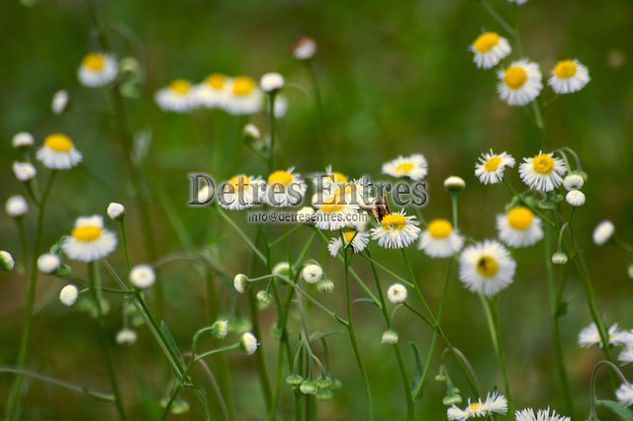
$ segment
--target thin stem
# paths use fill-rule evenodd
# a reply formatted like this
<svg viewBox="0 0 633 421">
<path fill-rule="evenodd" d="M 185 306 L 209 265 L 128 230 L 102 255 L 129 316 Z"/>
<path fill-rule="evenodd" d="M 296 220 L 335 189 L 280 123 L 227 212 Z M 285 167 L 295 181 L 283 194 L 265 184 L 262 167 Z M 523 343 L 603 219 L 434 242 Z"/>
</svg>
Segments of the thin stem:
<svg viewBox="0 0 633 421">
<path fill-rule="evenodd" d="M 270 132 L 270 143 L 268 153 L 268 167 L 269 173 L 272 173 L 274 166 L 274 148 L 276 133 L 276 120 L 274 106 L 275 106 L 276 92 L 272 92 L 268 94 L 268 99 L 269 103 L 268 112 Z"/>
<path fill-rule="evenodd" d="M 250 248 L 254 255 L 260 259 L 264 265 L 267 265 L 267 259 L 261 252 L 257 247 L 237 224 L 228 216 L 220 206 L 214 206 L 220 216 L 234 229 L 246 244 Z"/>
<path fill-rule="evenodd" d="M 88 262 L 89 281 L 93 300 L 96 309 L 99 327 L 99 335 L 101 343 L 101 347 L 104 353 L 105 360 L 109 379 L 114 397 L 114 401 L 121 419 L 126 420 L 127 418 L 121 398 L 121 395 L 111 354 L 109 348 L 108 339 L 99 290 L 100 285 L 98 265 L 97 261 Z"/>
<path fill-rule="evenodd" d="M 517 36 L 515 31 L 510 24 L 508 24 L 506 20 L 485 0 L 479 0 L 484 8 L 495 21 L 511 36 L 513 37 Z"/>
</svg>

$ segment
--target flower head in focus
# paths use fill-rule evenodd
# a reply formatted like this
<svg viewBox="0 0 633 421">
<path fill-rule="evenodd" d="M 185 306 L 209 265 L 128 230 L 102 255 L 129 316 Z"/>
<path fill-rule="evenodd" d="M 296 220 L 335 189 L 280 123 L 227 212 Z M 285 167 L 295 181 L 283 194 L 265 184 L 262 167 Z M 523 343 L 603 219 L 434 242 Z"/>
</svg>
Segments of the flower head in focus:
<svg viewBox="0 0 633 421">
<path fill-rule="evenodd" d="M 584 88 L 589 82 L 591 80 L 589 75 L 588 68 L 575 59 L 567 59 L 558 62 L 552 71 L 551 76 L 548 82 L 554 92 L 558 94 L 566 94 L 576 92 Z"/>
<path fill-rule="evenodd" d="M 497 65 L 500 61 L 511 53 L 511 48 L 507 39 L 494 32 L 484 32 L 477 37 L 469 49 L 474 53 L 473 61 L 474 61 L 478 68 L 488 69 Z"/>
<path fill-rule="evenodd" d="M 79 217 L 76 221 L 70 236 L 67 237 L 62 246 L 65 254 L 71 259 L 86 262 L 94 261 L 102 258 L 114 251 L 117 241 L 116 235 L 103 227 L 103 217 L 96 215 L 88 217 Z"/>
<path fill-rule="evenodd" d="M 542 88 L 542 75 L 538 65 L 526 59 L 522 59 L 517 61 L 512 62 L 510 66 L 498 72 L 498 81 L 497 90 L 502 100 L 512 106 L 522 106 L 528 104 L 538 96 Z"/>
<path fill-rule="evenodd" d="M 503 179 L 505 168 L 508 167 L 513 168 L 516 162 L 514 158 L 505 152 L 498 154 L 494 153 L 491 148 L 490 151 L 481 155 L 475 165 L 475 174 L 483 184 L 495 184 L 501 182 Z"/>
<path fill-rule="evenodd" d="M 551 153 L 544 153 L 540 152 L 535 157 L 524 158 L 519 168 L 519 172 L 522 180 L 526 185 L 532 189 L 545 192 L 551 191 L 559 187 L 563 181 L 563 176 L 567 170 L 565 162 L 561 159 L 556 157 Z"/>
</svg>

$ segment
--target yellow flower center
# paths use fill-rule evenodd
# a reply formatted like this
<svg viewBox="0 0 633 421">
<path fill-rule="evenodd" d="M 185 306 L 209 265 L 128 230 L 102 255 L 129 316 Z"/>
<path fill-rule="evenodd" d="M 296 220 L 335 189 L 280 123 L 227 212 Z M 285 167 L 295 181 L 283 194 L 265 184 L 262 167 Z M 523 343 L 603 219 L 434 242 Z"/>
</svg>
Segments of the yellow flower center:
<svg viewBox="0 0 633 421">
<path fill-rule="evenodd" d="M 330 199 L 322 204 L 320 207 L 320 210 L 325 213 L 334 213 L 342 210 L 344 206 L 343 204 L 338 202 L 334 199 Z"/>
<path fill-rule="evenodd" d="M 73 238 L 81 242 L 91 242 L 97 240 L 101 235 L 102 231 L 101 227 L 94 225 L 85 225 L 79 226 L 74 228 L 71 234 Z"/>
<path fill-rule="evenodd" d="M 409 162 L 403 162 L 396 167 L 396 171 L 407 173 L 411 171 L 413 169 L 414 165 L 413 163 Z"/>
<path fill-rule="evenodd" d="M 248 187 L 250 185 L 251 179 L 247 175 L 239 174 L 241 175 L 236 175 L 229 179 L 227 183 L 228 184 L 232 186 L 236 189 Z"/>
<path fill-rule="evenodd" d="M 191 87 L 191 83 L 189 81 L 182 79 L 178 79 L 173 81 L 172 81 L 169 86 L 169 90 L 174 93 L 181 95 L 185 95 L 186 94 L 190 91 Z"/>
<path fill-rule="evenodd" d="M 244 96 L 249 94 L 253 91 L 255 87 L 255 83 L 253 79 L 249 77 L 245 76 L 239 76 L 234 79 L 232 89 L 234 94 L 238 96 Z"/>
<path fill-rule="evenodd" d="M 434 238 L 439 239 L 447 238 L 451 234 L 452 230 L 452 225 L 448 220 L 444 219 L 435 219 L 429 223 L 428 227 L 428 231 L 430 235 Z"/>
<path fill-rule="evenodd" d="M 511 227 L 517 230 L 525 230 L 530 227 L 533 219 L 533 214 L 531 210 L 526 207 L 518 206 L 513 208 L 507 212 L 507 220 Z"/>
<path fill-rule="evenodd" d="M 547 154 L 541 154 L 533 158 L 532 166 L 535 171 L 541 174 L 547 174 L 551 173 L 554 167 L 554 159 Z"/>
<path fill-rule="evenodd" d="M 382 218 L 381 223 L 383 229 L 389 229 L 402 230 L 406 225 L 406 219 L 404 215 L 399 213 L 390 214 L 386 215 Z"/>
<path fill-rule="evenodd" d="M 498 272 L 499 266 L 497 261 L 494 257 L 485 255 L 479 258 L 477 262 L 477 271 L 481 276 L 486 277 L 492 277 Z"/>
<path fill-rule="evenodd" d="M 55 133 L 56 134 L 51 134 L 46 137 L 44 141 L 44 145 L 48 148 L 54 151 L 59 152 L 66 152 L 70 151 L 73 147 L 73 143 L 69 137 L 63 134 Z"/>
<path fill-rule="evenodd" d="M 554 70 L 555 75 L 559 78 L 569 78 L 575 75 L 577 70 L 577 64 L 572 60 L 564 60 L 558 62 Z"/>
<path fill-rule="evenodd" d="M 334 171 L 326 175 L 326 179 L 330 180 L 332 182 L 337 183 L 341 183 L 347 181 L 347 177 L 343 174 L 339 172 Z"/>
<path fill-rule="evenodd" d="M 524 68 L 520 66 L 511 66 L 507 68 L 503 79 L 505 84 L 510 88 L 515 90 L 521 88 L 525 83 L 527 79 L 527 74 Z"/>
<path fill-rule="evenodd" d="M 226 75 L 220 74 L 215 73 L 210 75 L 205 79 L 205 83 L 210 87 L 214 89 L 219 90 L 223 88 L 225 84 L 226 79 Z"/>
<path fill-rule="evenodd" d="M 492 49 L 492 48 L 498 44 L 499 40 L 499 34 L 492 32 L 483 33 L 475 40 L 474 45 L 475 50 L 480 53 L 485 53 Z"/>
<path fill-rule="evenodd" d="M 287 186 L 293 181 L 293 177 L 291 173 L 287 171 L 283 170 L 277 170 L 270 174 L 268 178 L 268 184 L 272 185 L 277 184 L 281 184 Z"/>
<path fill-rule="evenodd" d="M 343 234 L 344 239 L 346 243 L 350 243 L 352 240 L 356 235 L 356 231 L 352 230 L 350 231 L 344 231 Z"/>
<path fill-rule="evenodd" d="M 481 409 L 483 407 L 483 403 L 479 402 L 472 402 L 467 408 L 467 410 L 473 411 L 477 411 Z"/>
<path fill-rule="evenodd" d="M 82 66 L 93 72 L 101 72 L 105 67 L 105 62 L 106 60 L 104 55 L 100 53 L 90 53 L 84 57 L 82 62 Z"/>
<path fill-rule="evenodd" d="M 491 172 L 497 170 L 502 161 L 501 157 L 497 156 L 493 156 L 487 160 L 484 164 L 484 168 L 487 172 Z"/>
</svg>

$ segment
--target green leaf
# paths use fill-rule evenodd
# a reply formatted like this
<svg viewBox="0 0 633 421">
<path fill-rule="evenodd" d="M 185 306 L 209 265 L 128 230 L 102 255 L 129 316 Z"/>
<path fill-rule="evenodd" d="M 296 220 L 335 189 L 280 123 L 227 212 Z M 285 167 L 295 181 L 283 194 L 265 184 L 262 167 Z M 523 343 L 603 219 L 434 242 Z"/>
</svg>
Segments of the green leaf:
<svg viewBox="0 0 633 421">
<path fill-rule="evenodd" d="M 374 306 L 378 307 L 377 303 L 373 300 L 371 298 L 367 298 L 366 297 L 362 298 L 358 298 L 353 301 L 355 303 L 366 303 L 376 305 Z"/>
<path fill-rule="evenodd" d="M 608 409 L 616 415 L 622 420 L 629 421 L 633 421 L 633 412 L 629 409 L 623 406 L 617 402 L 609 400 L 597 400 L 596 402 L 598 406 L 604 407 Z"/>
<path fill-rule="evenodd" d="M 174 357 L 177 358 L 179 363 L 182 368 L 186 367 L 185 361 L 167 325 L 164 321 L 161 321 L 160 328 L 165 338 L 166 343 Z M 175 373 L 178 375 L 180 373 Z"/>
<path fill-rule="evenodd" d="M 416 344 L 412 342 L 410 342 L 414 355 L 416 365 L 416 369 L 412 381 L 412 385 L 411 389 L 414 390 L 416 386 L 421 379 L 423 370 L 422 365 L 420 354 Z M 416 396 L 413 396 L 414 400 L 418 400 L 422 398 L 424 386 L 419 391 Z"/>
</svg>

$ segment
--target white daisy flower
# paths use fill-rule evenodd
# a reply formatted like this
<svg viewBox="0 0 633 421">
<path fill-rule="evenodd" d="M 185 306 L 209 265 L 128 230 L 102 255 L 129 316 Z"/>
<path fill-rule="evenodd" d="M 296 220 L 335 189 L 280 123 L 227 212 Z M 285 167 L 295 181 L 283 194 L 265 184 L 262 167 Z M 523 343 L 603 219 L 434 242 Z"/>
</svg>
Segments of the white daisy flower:
<svg viewBox="0 0 633 421">
<path fill-rule="evenodd" d="M 151 265 L 145 264 L 141 264 L 133 267 L 130 272 L 129 277 L 132 284 L 138 288 L 142 289 L 147 288 L 151 286 L 155 283 L 156 277 L 154 270 Z"/>
<path fill-rule="evenodd" d="M 70 283 L 62 288 L 59 294 L 59 298 L 60 302 L 66 306 L 70 306 L 74 305 L 77 300 L 79 293 L 78 288 Z"/>
<path fill-rule="evenodd" d="M 24 216 L 28 211 L 28 204 L 25 198 L 21 195 L 13 195 L 8 198 L 5 204 L 5 210 L 8 215 L 13 218 L 18 218 Z"/>
<path fill-rule="evenodd" d="M 240 344 L 242 348 L 247 354 L 251 355 L 255 353 L 258 347 L 258 343 L 256 337 L 252 333 L 248 332 L 242 335 L 240 339 Z"/>
<path fill-rule="evenodd" d="M 317 44 L 313 39 L 306 36 L 301 36 L 303 37 L 298 38 L 295 42 L 291 47 L 291 52 L 294 57 L 298 60 L 308 60 L 314 57 L 317 49 Z"/>
<path fill-rule="evenodd" d="M 589 73 L 587 67 L 583 65 L 576 59 L 566 59 L 558 62 L 552 71 L 551 76 L 548 82 L 554 92 L 558 94 L 566 94 L 575 92 L 580 90 L 589 83 L 590 79 Z"/>
<path fill-rule="evenodd" d="M 24 148 L 32 146 L 34 143 L 34 139 L 31 133 L 25 132 L 18 132 L 13 136 L 12 141 L 12 146 L 15 148 Z"/>
<path fill-rule="evenodd" d="M 54 114 L 61 114 L 65 109 L 69 99 L 68 91 L 64 90 L 58 90 L 53 96 L 51 103 L 51 109 Z"/>
<path fill-rule="evenodd" d="M 595 345 L 601 346 L 602 342 L 600 336 L 599 331 L 595 323 L 591 323 L 580 331 L 578 337 L 578 345 L 583 348 L 588 348 Z M 630 332 L 620 330 L 618 324 L 616 323 L 610 326 L 608 330 L 609 342 L 611 345 L 616 346 L 631 343 L 631 336 Z"/>
<path fill-rule="evenodd" d="M 233 79 L 230 88 L 228 99 L 225 106 L 226 109 L 229 113 L 237 115 L 253 114 L 258 112 L 262 107 L 263 99 L 262 94 L 255 81 L 251 78 L 247 76 L 238 76 Z"/>
<path fill-rule="evenodd" d="M 328 165 L 326 168 L 324 173 L 319 173 L 313 177 L 313 183 L 316 187 L 321 186 L 324 194 L 330 194 L 334 193 L 334 188 L 348 181 L 348 177 L 344 174 L 338 171 L 334 171 L 332 165 Z"/>
<path fill-rule="evenodd" d="M 133 329 L 125 328 L 117 332 L 115 339 L 116 343 L 120 345 L 125 345 L 130 346 L 135 343 L 137 339 L 137 334 Z"/>
<path fill-rule="evenodd" d="M 496 226 L 499 238 L 505 243 L 512 247 L 525 247 L 533 245 L 542 239 L 544 234 L 543 232 L 541 219 L 535 215 L 529 208 L 522 206 L 516 206 L 509 210 L 504 214 L 497 215 L 496 222 Z"/>
<path fill-rule="evenodd" d="M 113 220 L 117 220 L 122 219 L 125 215 L 125 207 L 121 203 L 115 202 L 111 202 L 108 206 L 106 210 L 107 213 L 109 217 Z"/>
<path fill-rule="evenodd" d="M 345 198 L 342 190 L 339 187 L 332 195 L 324 199 L 323 203 L 317 204 L 317 209 L 315 217 L 315 223 L 316 227 L 322 230 L 338 230 L 348 226 L 356 213 L 358 209 L 358 205 L 350 204 L 348 200 Z"/>
<path fill-rule="evenodd" d="M 78 78 L 81 84 L 88 87 L 100 87 L 108 84 L 116 78 L 118 71 L 116 60 L 112 55 L 99 52 L 93 52 L 86 55 L 83 60 L 78 71 Z"/>
<path fill-rule="evenodd" d="M 32 179 L 36 176 L 37 172 L 35 168 L 31 163 L 27 162 L 17 162 L 17 161 L 13 163 L 12 167 L 15 177 L 20 181 L 24 182 L 28 181 Z"/>
<path fill-rule="evenodd" d="M 527 408 L 516 412 L 516 421 L 570 421 L 569 417 L 559 415 L 554 410 L 549 408 L 536 411 L 530 408 Z"/>
<path fill-rule="evenodd" d="M 482 242 L 466 247 L 461 254 L 460 259 L 460 269 L 459 276 L 461 280 L 470 291 L 475 292 L 481 291 L 485 296 L 493 296 L 512 283 L 516 265 L 509 252 L 503 245 L 494 240 L 487 240 Z"/>
<path fill-rule="evenodd" d="M 89 262 L 100 259 L 111 253 L 115 249 L 117 242 L 116 235 L 103 227 L 103 220 L 101 216 L 96 215 L 89 217 L 79 217 L 76 221 L 70 236 L 64 241 L 62 247 L 66 255 L 71 259 L 85 262 Z"/>
<path fill-rule="evenodd" d="M 264 201 L 271 206 L 278 207 L 295 206 L 301 202 L 307 189 L 307 183 L 301 178 L 300 174 L 294 172 L 294 168 L 292 167 L 287 170 L 279 170 L 275 171 L 268 176 L 265 196 Z"/>
<path fill-rule="evenodd" d="M 567 170 L 565 163 L 562 159 L 555 157 L 550 153 L 544 153 L 540 152 L 536 156 L 528 158 L 523 158 L 523 163 L 519 166 L 519 171 L 522 181 L 532 189 L 545 192 L 551 191 L 560 186 L 563 180 L 563 176 Z"/>
<path fill-rule="evenodd" d="M 633 348 L 631 347 L 626 347 L 618 356 L 618 360 L 623 364 L 628 364 L 633 362 Z"/>
<path fill-rule="evenodd" d="M 484 401 L 480 399 L 471 403 L 470 399 L 466 408 L 462 409 L 454 405 L 447 409 L 447 416 L 448 420 L 463 421 L 473 418 L 482 418 L 494 415 L 495 414 L 507 414 L 507 401 L 505 397 L 497 394 L 497 392 L 489 393 Z"/>
<path fill-rule="evenodd" d="M 469 49 L 474 53 L 473 61 L 474 61 L 478 68 L 487 69 L 497 65 L 500 61 L 511 53 L 511 48 L 507 39 L 494 32 L 484 32 L 477 37 Z"/>
<path fill-rule="evenodd" d="M 565 198 L 566 202 L 572 206 L 576 207 L 580 207 L 581 206 L 585 203 L 586 199 L 585 195 L 582 191 L 578 190 L 571 190 L 566 194 Z"/>
<path fill-rule="evenodd" d="M 514 167 L 516 161 L 513 157 L 505 152 L 498 154 L 494 153 L 492 149 L 488 153 L 484 153 L 479 157 L 478 161 L 475 165 L 475 174 L 483 184 L 495 184 L 502 181 L 504 173 L 506 167 Z"/>
<path fill-rule="evenodd" d="M 36 156 L 38 160 L 42 162 L 44 166 L 53 169 L 69 169 L 77 165 L 82 159 L 82 154 L 78 151 L 76 149 L 73 142 L 66 134 L 55 133 L 47 136 L 44 140 L 44 144 L 37 152 Z"/>
<path fill-rule="evenodd" d="M 597 225 L 594 229 L 592 236 L 594 243 L 599 246 L 603 245 L 609 241 L 613 235 L 615 231 L 615 227 L 613 223 L 608 220 L 604 220 Z"/>
<path fill-rule="evenodd" d="M 616 397 L 620 403 L 626 406 L 630 406 L 633 405 L 633 386 L 629 383 L 622 383 L 616 391 Z"/>
<path fill-rule="evenodd" d="M 542 75 L 537 64 L 526 59 L 522 59 L 514 62 L 505 69 L 498 71 L 499 82 L 497 86 L 497 90 L 502 100 L 512 106 L 522 106 L 527 104 L 536 98 L 539 94 L 542 88 Z"/>
<path fill-rule="evenodd" d="M 463 247 L 463 239 L 460 234 L 456 231 L 448 220 L 444 219 L 435 219 L 430 222 L 425 230 L 421 234 L 418 248 L 422 250 L 431 257 L 438 258 L 448 257 L 458 252 Z"/>
<path fill-rule="evenodd" d="M 304 281 L 311 284 L 317 283 L 323 276 L 323 270 L 320 265 L 312 263 L 304 266 L 302 270 L 301 275 Z"/>
<path fill-rule="evenodd" d="M 208 108 L 224 108 L 226 105 L 229 98 L 231 86 L 231 80 L 223 74 L 215 73 L 210 75 L 201 83 L 194 88 L 192 94 L 192 99 L 196 106 L 202 106 Z"/>
<path fill-rule="evenodd" d="M 416 181 L 422 180 L 428 173 L 428 164 L 426 158 L 421 154 L 415 154 L 405 157 L 401 156 L 391 161 L 387 162 L 382 165 L 382 173 L 388 175 L 399 178 L 408 177 L 413 180 Z"/>
<path fill-rule="evenodd" d="M 265 184 L 261 178 L 242 174 L 238 174 L 229 179 L 222 187 L 222 194 L 218 196 L 218 203 L 224 208 L 232 210 L 239 210 L 248 208 L 253 206 L 259 204 L 259 197 L 265 188 Z"/>
<path fill-rule="evenodd" d="M 284 79 L 282 75 L 278 73 L 274 72 L 270 72 L 263 75 L 260 80 L 260 87 L 264 93 L 270 93 L 277 92 L 283 88 L 284 84 Z"/>
<path fill-rule="evenodd" d="M 50 274 L 56 271 L 61 265 L 61 261 L 58 255 L 51 253 L 47 253 L 38 257 L 37 262 L 37 266 L 39 271 L 46 274 Z"/>
<path fill-rule="evenodd" d="M 157 91 L 154 96 L 155 101 L 162 110 L 183 113 L 188 111 L 194 107 L 195 103 L 192 86 L 190 82 L 184 79 L 176 79 L 169 84 L 168 86 Z"/>
<path fill-rule="evenodd" d="M 419 224 L 415 216 L 407 216 L 402 210 L 401 212 L 391 213 L 384 216 L 380 222 L 380 225 L 371 229 L 370 233 L 372 239 L 377 240 L 379 246 L 386 248 L 399 249 L 407 247 L 417 240 L 421 231 L 418 226 Z"/>
<path fill-rule="evenodd" d="M 405 286 L 399 283 L 393 283 L 387 290 L 387 297 L 390 302 L 396 304 L 405 302 L 408 296 L 408 292 Z"/>
<path fill-rule="evenodd" d="M 355 253 L 359 253 L 365 249 L 369 241 L 369 233 L 358 231 L 354 229 L 347 229 L 343 231 L 343 236 L 346 247 L 349 243 Z M 328 250 L 331 256 L 335 257 L 339 252 L 343 246 L 343 239 L 342 241 L 339 235 L 331 238 L 328 244 Z"/>
</svg>

